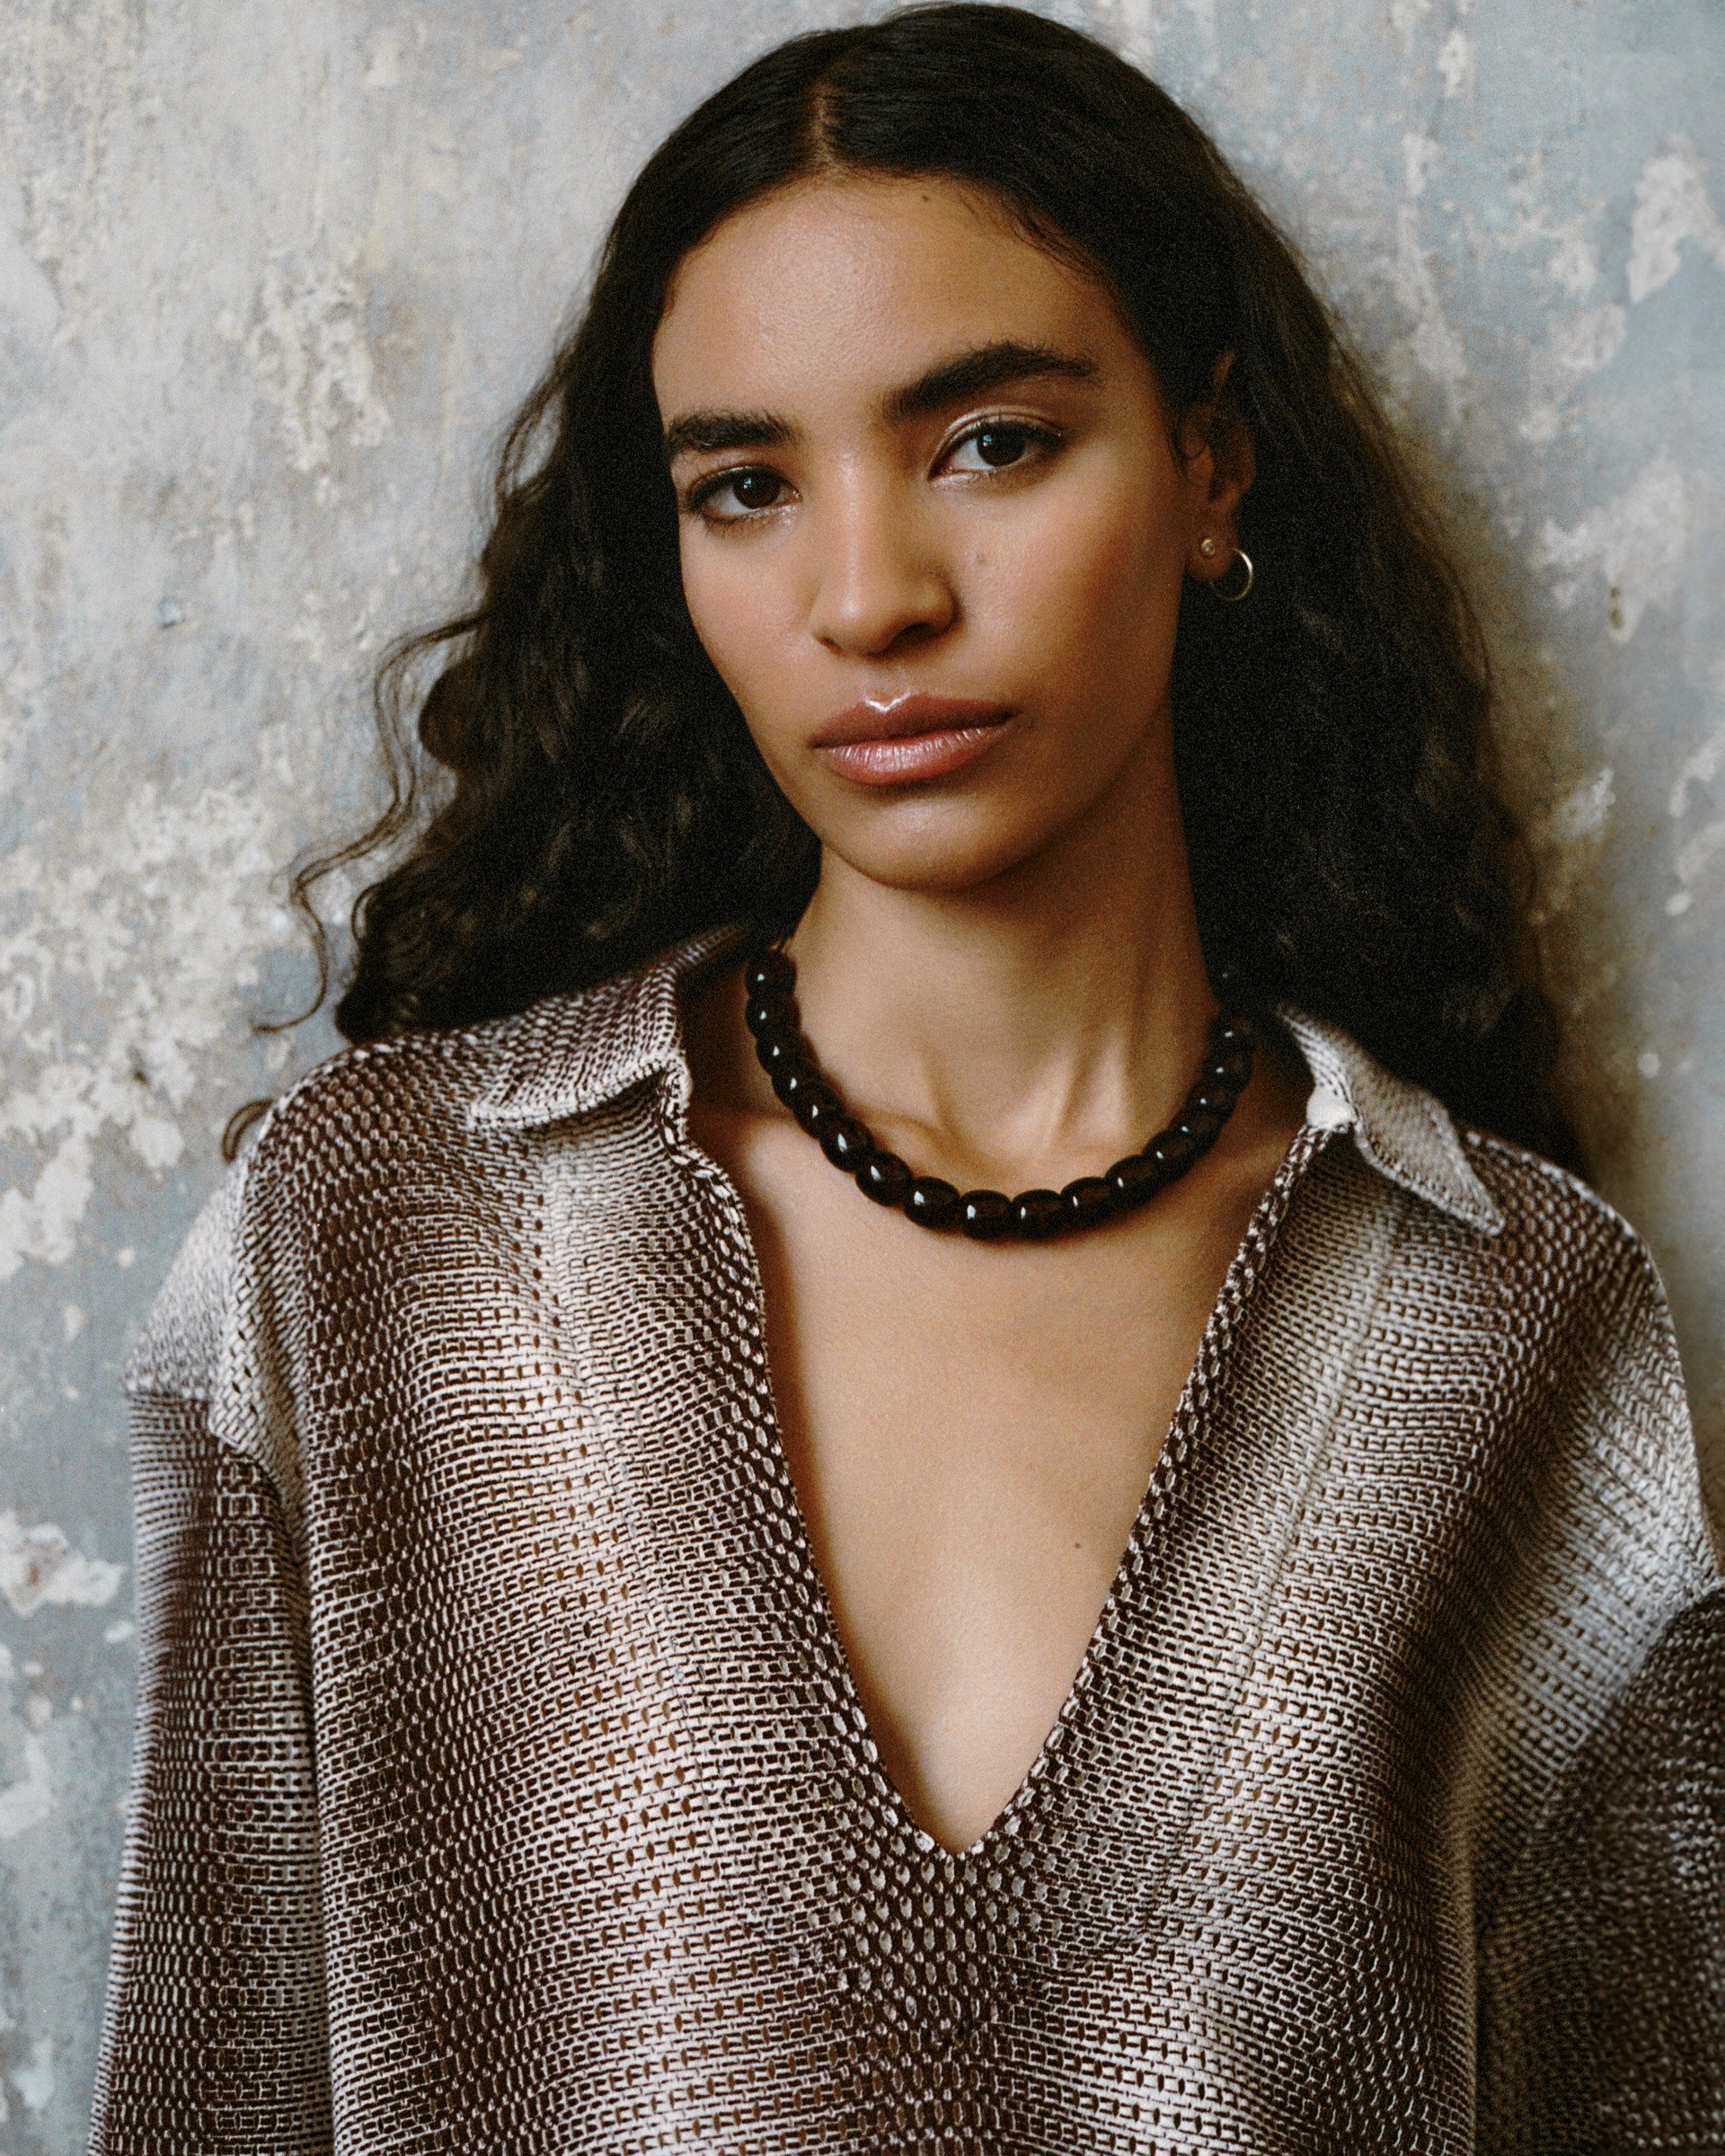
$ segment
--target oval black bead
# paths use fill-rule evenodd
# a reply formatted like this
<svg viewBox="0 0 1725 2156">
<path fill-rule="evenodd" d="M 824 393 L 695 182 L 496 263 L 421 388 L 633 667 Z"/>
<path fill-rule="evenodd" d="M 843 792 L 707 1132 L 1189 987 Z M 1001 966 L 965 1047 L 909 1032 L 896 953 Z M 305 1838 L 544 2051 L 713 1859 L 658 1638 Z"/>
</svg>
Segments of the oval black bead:
<svg viewBox="0 0 1725 2156">
<path fill-rule="evenodd" d="M 771 1079 L 783 1070 L 800 1069 L 804 1066 L 805 1059 L 796 1040 L 780 1033 L 770 1033 L 757 1038 L 755 1045 L 757 1061 Z"/>
<path fill-rule="evenodd" d="M 1168 1171 L 1150 1149 L 1118 1161 L 1108 1171 L 1104 1180 L 1117 1205 L 1136 1203 L 1159 1190 L 1169 1179 Z"/>
<path fill-rule="evenodd" d="M 760 998 L 773 991 L 787 994 L 794 981 L 794 966 L 786 954 L 774 949 L 756 952 L 745 963 L 743 980 L 747 994 L 752 998 Z"/>
<path fill-rule="evenodd" d="M 967 1236 L 978 1240 L 993 1240 L 1009 1233 L 1013 1226 L 1013 1202 L 1004 1193 L 983 1188 L 965 1193 L 960 1200 L 959 1224 Z"/>
<path fill-rule="evenodd" d="M 955 1186 L 942 1179 L 931 1177 L 916 1177 L 912 1181 L 903 1203 L 903 1209 L 908 1217 L 932 1228 L 945 1228 L 957 1219 L 960 1203 L 960 1194 Z"/>
<path fill-rule="evenodd" d="M 1011 1202 L 1013 1228 L 1021 1237 L 1029 1240 L 1039 1240 L 1050 1235 L 1067 1224 L 1068 1215 L 1059 1193 L 1052 1189 L 1038 1188 L 1022 1193 Z"/>
<path fill-rule="evenodd" d="M 1249 1051 L 1257 1045 L 1258 1036 L 1257 1029 L 1251 1020 L 1238 1015 L 1231 1015 L 1214 1033 L 1214 1044 L 1218 1050 L 1243 1048 Z"/>
<path fill-rule="evenodd" d="M 1197 1156 L 1199 1147 L 1190 1134 L 1177 1127 L 1159 1135 L 1146 1150 L 1146 1157 L 1154 1162 L 1163 1180 L 1170 1180 L 1182 1171 Z"/>
<path fill-rule="evenodd" d="M 792 1064 L 774 1070 L 770 1074 L 774 1091 L 782 1103 L 795 1113 L 796 1103 L 809 1088 L 821 1082 L 803 1065 Z"/>
<path fill-rule="evenodd" d="M 1224 1119 L 1232 1109 L 1236 1099 L 1236 1089 L 1227 1082 L 1206 1080 L 1190 1100 L 1190 1108 L 1196 1111 L 1214 1114 Z"/>
<path fill-rule="evenodd" d="M 899 1206 L 910 1190 L 913 1178 L 909 1167 L 900 1157 L 889 1152 L 872 1152 L 857 1170 L 855 1179 L 863 1193 L 884 1206 Z"/>
<path fill-rule="evenodd" d="M 835 1091 L 822 1081 L 804 1082 L 792 1107 L 792 1111 L 802 1130 L 818 1138 L 833 1121 L 844 1115 L 843 1105 Z"/>
<path fill-rule="evenodd" d="M 828 1123 L 818 1134 L 823 1152 L 835 1165 L 854 1171 L 874 1149 L 872 1141 L 865 1127 L 854 1118 L 842 1112 Z"/>
<path fill-rule="evenodd" d="M 1251 1052 L 1240 1045 L 1221 1050 L 1216 1054 L 1203 1074 L 1205 1083 L 1214 1081 L 1230 1085 L 1237 1090 L 1244 1084 L 1250 1077 L 1252 1066 Z"/>
<path fill-rule="evenodd" d="M 745 1024 L 751 1034 L 757 1038 L 767 1033 L 789 1031 L 793 1034 L 799 1030 L 796 1007 L 789 995 L 781 991 L 774 991 L 764 996 L 751 998 L 746 1005 Z"/>
<path fill-rule="evenodd" d="M 1101 1177 L 1079 1178 L 1064 1187 L 1058 1195 L 1070 1224 L 1082 1226 L 1091 1224 L 1106 1217 L 1115 1210 L 1117 1200 L 1115 1192 L 1108 1180 Z"/>
<path fill-rule="evenodd" d="M 1201 1107 L 1193 1102 L 1183 1114 L 1175 1127 L 1175 1135 L 1186 1135 L 1198 1152 L 1207 1149 L 1219 1132 L 1224 1118 L 1216 1109 Z"/>
</svg>

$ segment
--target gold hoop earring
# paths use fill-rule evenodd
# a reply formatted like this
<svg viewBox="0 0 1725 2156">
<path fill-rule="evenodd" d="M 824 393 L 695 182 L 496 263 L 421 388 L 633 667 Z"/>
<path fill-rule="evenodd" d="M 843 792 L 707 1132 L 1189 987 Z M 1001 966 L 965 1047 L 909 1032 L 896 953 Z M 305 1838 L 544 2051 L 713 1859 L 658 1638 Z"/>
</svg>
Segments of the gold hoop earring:
<svg viewBox="0 0 1725 2156">
<path fill-rule="evenodd" d="M 1236 547 L 1234 560 L 1244 564 L 1245 573 L 1244 581 L 1237 590 L 1225 591 L 1222 588 L 1222 579 L 1218 579 L 1210 587 L 1216 598 L 1225 603 L 1237 603 L 1244 598 L 1252 588 L 1253 580 L 1253 566 L 1250 557 L 1243 549 Z"/>
</svg>

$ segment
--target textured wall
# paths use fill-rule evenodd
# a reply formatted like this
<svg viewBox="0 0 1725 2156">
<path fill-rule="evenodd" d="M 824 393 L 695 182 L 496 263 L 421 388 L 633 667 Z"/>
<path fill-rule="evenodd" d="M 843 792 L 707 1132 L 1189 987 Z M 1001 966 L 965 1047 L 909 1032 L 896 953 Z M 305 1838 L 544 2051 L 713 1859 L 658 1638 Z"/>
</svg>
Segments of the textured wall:
<svg viewBox="0 0 1725 2156">
<path fill-rule="evenodd" d="M 283 908 L 283 868 L 306 845 L 347 829 L 377 786 L 362 690 L 382 640 L 452 598 L 474 535 L 484 454 L 579 283 L 609 205 L 665 126 L 747 54 L 794 30 L 862 12 L 805 0 L 7 0 L 0 79 L 0 2156 L 81 2147 L 120 1825 L 131 1686 L 129 1521 L 116 1374 L 128 1337 L 218 1165 L 215 1134 L 233 1106 L 328 1050 L 325 1030 L 260 1041 L 249 1021 L 289 1008 L 310 980 L 304 941 Z M 1572 1025 L 1568 1083 L 1606 1189 L 1650 1236 L 1671 1289 L 1715 1482 L 1725 1470 L 1725 658 L 1720 648 L 1725 399 L 1725 173 L 1708 173 L 1725 76 L 1725 13 L 1701 0 L 1075 0 L 1054 12 L 1114 39 L 1202 116 L 1296 234 L 1377 369 L 1450 508 L 1496 632 L 1513 784 L 1540 837 L 1552 964 Z"/>
</svg>

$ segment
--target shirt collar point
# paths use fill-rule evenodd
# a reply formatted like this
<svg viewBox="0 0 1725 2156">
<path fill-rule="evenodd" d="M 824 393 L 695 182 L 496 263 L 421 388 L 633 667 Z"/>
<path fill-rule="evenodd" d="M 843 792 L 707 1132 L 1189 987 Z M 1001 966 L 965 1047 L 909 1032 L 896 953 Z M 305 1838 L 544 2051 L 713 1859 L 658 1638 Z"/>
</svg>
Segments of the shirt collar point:
<svg viewBox="0 0 1725 2156">
<path fill-rule="evenodd" d="M 1360 1156 L 1386 1179 L 1485 1234 L 1495 1235 L 1505 1228 L 1505 1216 L 1469 1160 L 1464 1138 L 1449 1113 L 1431 1092 L 1388 1071 L 1341 1029 L 1285 1004 L 1275 1011 L 1304 1056 L 1314 1082 L 1306 1109 L 1306 1122 L 1320 1128 L 1351 1129 Z"/>
<path fill-rule="evenodd" d="M 689 1079 L 678 995 L 691 975 L 742 939 L 745 924 L 733 923 L 708 928 L 685 937 L 632 969 L 583 989 L 544 997 L 519 1014 L 496 1021 L 496 1069 L 466 1109 L 470 1128 L 524 1130 L 587 1116 L 652 1077 L 669 1081 L 686 1104 Z"/>
</svg>

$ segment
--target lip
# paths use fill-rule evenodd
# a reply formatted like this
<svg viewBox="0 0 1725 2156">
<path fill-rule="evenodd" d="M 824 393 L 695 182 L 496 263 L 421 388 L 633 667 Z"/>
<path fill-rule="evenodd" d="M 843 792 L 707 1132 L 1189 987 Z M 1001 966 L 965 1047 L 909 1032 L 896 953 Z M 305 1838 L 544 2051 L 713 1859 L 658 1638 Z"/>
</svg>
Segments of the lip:
<svg viewBox="0 0 1725 2156">
<path fill-rule="evenodd" d="M 860 783 L 883 785 L 945 775 L 964 767 L 992 747 L 1012 715 L 1009 707 L 992 702 L 912 692 L 889 700 L 862 699 L 834 715 L 811 739 L 830 767 Z"/>
</svg>

